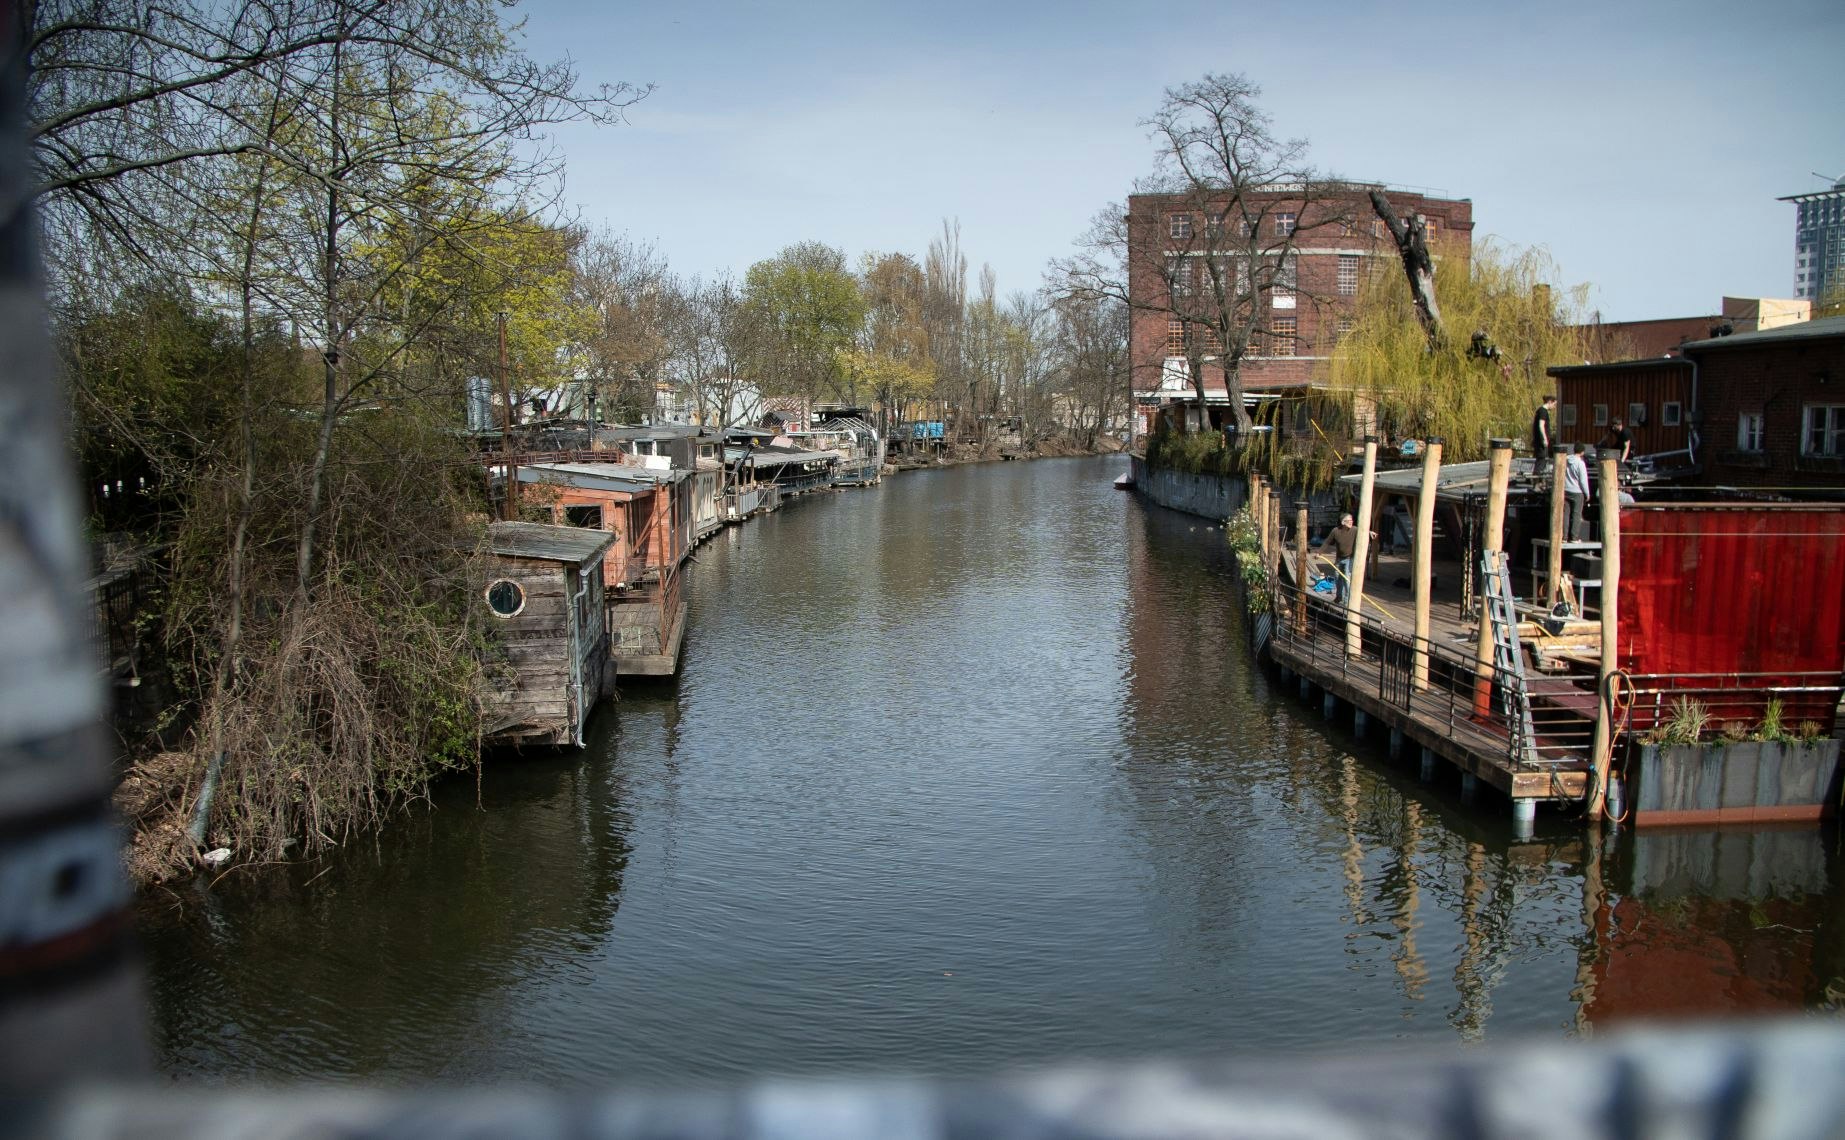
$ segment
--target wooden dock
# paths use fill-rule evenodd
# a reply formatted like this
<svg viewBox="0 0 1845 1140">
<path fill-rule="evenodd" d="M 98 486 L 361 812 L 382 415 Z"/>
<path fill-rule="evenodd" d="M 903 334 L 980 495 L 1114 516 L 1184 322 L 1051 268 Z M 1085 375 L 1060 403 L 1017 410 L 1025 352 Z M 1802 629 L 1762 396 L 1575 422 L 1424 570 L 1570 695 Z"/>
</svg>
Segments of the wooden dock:
<svg viewBox="0 0 1845 1140">
<path fill-rule="evenodd" d="M 1545 694 L 1579 693 L 1593 709 L 1593 690 L 1583 690 L 1575 676 L 1529 680 L 1534 704 L 1556 714 L 1540 718 L 1535 761 L 1524 758 L 1506 715 L 1505 680 L 1492 671 L 1483 679 L 1473 655 L 1478 626 L 1459 615 L 1458 596 L 1431 608 L 1426 687 L 1416 685 L 1416 646 L 1409 589 L 1395 586 L 1392 568 L 1405 568 L 1406 559 L 1380 558 L 1380 583 L 1366 586 L 1366 611 L 1360 620 L 1359 654 L 1349 654 L 1348 611 L 1330 596 L 1294 590 L 1294 555 L 1282 556 L 1287 581 L 1271 593 L 1277 601 L 1266 648 L 1270 658 L 1296 682 L 1362 714 L 1362 723 L 1377 722 L 1390 731 L 1393 754 L 1409 742 L 1424 750 L 1424 757 L 1448 761 L 1465 775 L 1486 782 L 1514 800 L 1579 801 L 1588 789 L 1591 720 L 1580 717 L 1581 702 L 1567 698 L 1545 707 Z"/>
</svg>

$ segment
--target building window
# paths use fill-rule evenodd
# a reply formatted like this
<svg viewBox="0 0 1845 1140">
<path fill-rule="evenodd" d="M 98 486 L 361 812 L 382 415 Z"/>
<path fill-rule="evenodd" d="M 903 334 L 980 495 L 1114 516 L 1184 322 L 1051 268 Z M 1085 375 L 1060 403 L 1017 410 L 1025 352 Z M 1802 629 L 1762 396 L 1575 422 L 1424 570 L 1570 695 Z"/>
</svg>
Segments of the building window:
<svg viewBox="0 0 1845 1140">
<path fill-rule="evenodd" d="M 1606 426 L 1609 421 L 1608 405 L 1604 404 L 1595 404 L 1593 407 L 1593 426 L 1599 427 Z"/>
<path fill-rule="evenodd" d="M 526 600 L 524 591 L 519 585 L 509 579 L 502 578 L 494 581 L 486 588 L 485 598 L 490 609 L 497 615 L 503 617 L 515 616 L 522 610 Z"/>
<path fill-rule="evenodd" d="M 1354 318 L 1347 316 L 1342 316 L 1337 318 L 1336 323 L 1336 333 L 1339 338 L 1343 338 L 1352 332 L 1355 324 Z"/>
<path fill-rule="evenodd" d="M 1183 320 L 1174 318 L 1168 320 L 1167 337 L 1167 356 L 1179 356 L 1185 353 L 1185 326 Z"/>
<path fill-rule="evenodd" d="M 1295 233 L 1296 227 L 1297 214 L 1293 212 L 1278 212 L 1275 216 L 1275 231 L 1278 236 L 1289 236 Z"/>
<path fill-rule="evenodd" d="M 571 505 L 564 508 L 566 525 L 585 528 L 598 529 L 602 528 L 602 507 L 595 505 Z"/>
<path fill-rule="evenodd" d="M 1626 425 L 1630 427 L 1644 426 L 1648 421 L 1648 405 L 1642 402 L 1629 403 L 1626 418 Z"/>
<path fill-rule="evenodd" d="M 1273 355 L 1281 357 L 1291 357 L 1295 355 L 1295 349 L 1297 325 L 1297 317 L 1277 317 L 1270 323 L 1273 343 Z"/>
<path fill-rule="evenodd" d="M 1576 404 L 1565 404 L 1559 406 L 1559 427 L 1574 427 L 1578 421 L 1578 409 Z"/>
<path fill-rule="evenodd" d="M 1739 416 L 1737 438 L 1737 449 L 1743 452 L 1758 453 L 1763 450 L 1764 418 L 1762 413 L 1743 413 Z"/>
<path fill-rule="evenodd" d="M 1433 217 L 1423 216 L 1423 220 L 1426 228 L 1426 235 L 1428 242 L 1432 244 L 1439 237 L 1440 227 L 1440 223 L 1439 219 Z"/>
<path fill-rule="evenodd" d="M 1169 238 L 1176 240 L 1187 240 L 1191 238 L 1193 233 L 1193 222 L 1190 214 L 1171 214 L 1169 218 Z"/>
<path fill-rule="evenodd" d="M 1380 219 L 1373 219 L 1370 224 L 1370 230 L 1371 236 L 1375 239 L 1380 239 L 1384 237 L 1386 232 L 1383 223 Z"/>
<path fill-rule="evenodd" d="M 1845 405 L 1809 405 L 1804 409 L 1803 454 L 1811 456 L 1838 457 L 1845 456 Z"/>
<path fill-rule="evenodd" d="M 1336 284 L 1338 294 L 1348 296 L 1356 294 L 1358 285 L 1359 259 L 1357 255 L 1342 254 L 1338 256 Z"/>
<path fill-rule="evenodd" d="M 1183 256 L 1168 259 L 1167 266 L 1171 294 L 1176 297 L 1192 295 L 1193 291 L 1193 267 L 1191 259 Z"/>
<path fill-rule="evenodd" d="M 1679 427 L 1682 423 L 1682 410 L 1680 402 L 1664 402 L 1662 406 L 1661 425 L 1667 427 Z"/>
</svg>

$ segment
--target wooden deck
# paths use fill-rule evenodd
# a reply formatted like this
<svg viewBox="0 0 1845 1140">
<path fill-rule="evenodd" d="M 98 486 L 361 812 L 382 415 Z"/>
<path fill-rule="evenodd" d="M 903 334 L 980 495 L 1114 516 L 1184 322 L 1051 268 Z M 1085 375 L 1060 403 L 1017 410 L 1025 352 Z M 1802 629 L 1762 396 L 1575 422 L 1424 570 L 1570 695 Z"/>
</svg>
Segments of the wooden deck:
<svg viewBox="0 0 1845 1140">
<path fill-rule="evenodd" d="M 1298 613 L 1293 551 L 1282 551 L 1282 582 L 1267 648 L 1276 663 L 1302 681 L 1391 729 L 1393 749 L 1407 740 L 1517 800 L 1575 801 L 1588 790 L 1588 747 L 1594 712 L 1593 673 L 1563 672 L 1548 677 L 1528 668 L 1527 685 L 1533 707 L 1537 762 L 1519 758 L 1501 701 L 1502 686 L 1476 678 L 1474 662 L 1477 624 L 1462 613 L 1460 566 L 1452 562 L 1434 564 L 1426 688 L 1415 684 L 1414 602 L 1407 557 L 1381 554 L 1367 572 L 1359 655 L 1348 655 L 1346 610 L 1329 594 L 1305 594 L 1305 615 Z M 1586 621 L 1566 627 L 1558 641 L 1574 649 L 1585 644 Z M 1520 623 L 1525 636 L 1544 639 L 1546 633 L 1533 624 Z M 1552 654 L 1551 663 L 1564 670 L 1572 664 L 1563 654 Z M 1325 566 L 1314 556 L 1315 570 Z"/>
</svg>

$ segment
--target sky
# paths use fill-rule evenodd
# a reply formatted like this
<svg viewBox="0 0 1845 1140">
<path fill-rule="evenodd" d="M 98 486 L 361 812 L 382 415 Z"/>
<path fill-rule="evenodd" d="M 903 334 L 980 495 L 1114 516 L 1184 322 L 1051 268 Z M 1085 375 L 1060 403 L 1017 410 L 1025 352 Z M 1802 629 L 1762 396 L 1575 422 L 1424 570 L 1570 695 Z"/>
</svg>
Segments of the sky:
<svg viewBox="0 0 1845 1140">
<path fill-rule="evenodd" d="M 1051 259 L 1069 255 L 1093 218 L 1151 170 L 1155 149 L 1142 125 L 1168 87 L 1214 72 L 1241 72 L 1260 85 L 1276 134 L 1306 139 L 1322 172 L 1473 199 L 1476 237 L 1549 252 L 1561 286 L 1590 285 L 1589 308 L 1610 321 L 1716 313 L 1722 296 L 1792 296 L 1794 206 L 1775 199 L 1828 186 L 1811 172 L 1845 176 L 1845 112 L 1836 83 L 1845 66 L 1845 3 L 1798 0 L 1772 7 L 1686 2 L 1428 3 L 1092 3 L 1085 0 L 940 0 L 934 3 L 817 2 L 525 0 L 525 49 L 537 59 L 571 58 L 584 82 L 655 85 L 617 126 L 564 125 L 550 139 L 566 159 L 565 205 L 581 220 L 652 244 L 678 274 L 736 273 L 798 241 L 820 240 L 856 259 L 866 251 L 922 253 L 946 220 L 957 221 L 973 275 L 990 263 L 1002 294 L 1037 288 Z"/>
</svg>

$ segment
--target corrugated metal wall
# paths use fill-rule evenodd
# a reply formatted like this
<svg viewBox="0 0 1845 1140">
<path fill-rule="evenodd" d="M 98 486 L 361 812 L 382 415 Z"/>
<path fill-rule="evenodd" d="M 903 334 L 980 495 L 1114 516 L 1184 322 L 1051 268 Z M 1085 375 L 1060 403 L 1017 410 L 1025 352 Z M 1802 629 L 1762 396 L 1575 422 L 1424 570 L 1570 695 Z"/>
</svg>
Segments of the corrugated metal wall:
<svg viewBox="0 0 1845 1140">
<path fill-rule="evenodd" d="M 1634 507 L 1622 511 L 1620 606 L 1620 668 L 1638 674 L 1750 673 L 1734 683 L 1741 688 L 1837 682 L 1845 667 L 1845 505 L 1703 505 Z M 1786 715 L 1790 726 L 1809 718 L 1831 729 L 1834 699 L 1789 700 Z M 1795 676 L 1828 672 L 1831 682 Z"/>
</svg>

